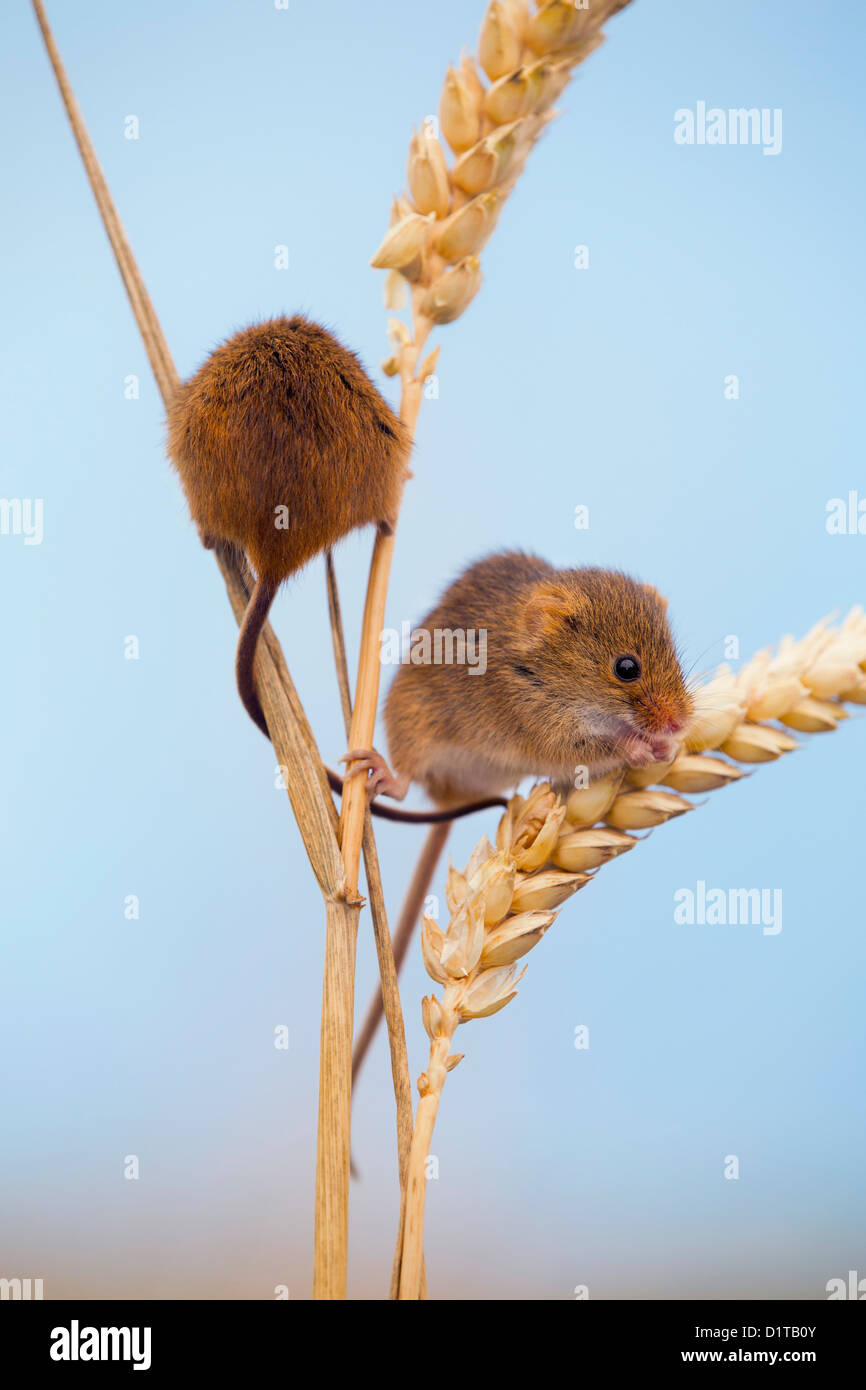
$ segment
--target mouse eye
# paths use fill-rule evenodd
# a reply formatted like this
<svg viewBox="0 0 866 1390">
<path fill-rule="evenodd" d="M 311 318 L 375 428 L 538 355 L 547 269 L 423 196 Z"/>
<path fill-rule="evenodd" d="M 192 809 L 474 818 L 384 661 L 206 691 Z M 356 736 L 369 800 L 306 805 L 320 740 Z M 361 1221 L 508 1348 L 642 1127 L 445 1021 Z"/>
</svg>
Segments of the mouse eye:
<svg viewBox="0 0 866 1390">
<path fill-rule="evenodd" d="M 628 683 L 637 679 L 641 673 L 640 661 L 632 655 L 625 654 L 619 656 L 614 660 L 613 667 L 614 673 L 618 680 Z"/>
</svg>

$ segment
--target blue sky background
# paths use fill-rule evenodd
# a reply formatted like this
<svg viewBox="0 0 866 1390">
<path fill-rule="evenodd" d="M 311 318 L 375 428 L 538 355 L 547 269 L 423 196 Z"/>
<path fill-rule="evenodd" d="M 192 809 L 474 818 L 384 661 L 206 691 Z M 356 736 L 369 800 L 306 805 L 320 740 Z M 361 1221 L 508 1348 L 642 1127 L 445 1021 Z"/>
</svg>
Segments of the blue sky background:
<svg viewBox="0 0 866 1390">
<path fill-rule="evenodd" d="M 0 969 L 3 1276 L 43 1277 L 46 1296 L 271 1297 L 278 1282 L 305 1298 L 310 1286 L 322 932 L 322 908 L 267 747 L 238 704 L 231 672 L 236 631 L 213 560 L 201 550 L 164 452 L 162 408 L 27 4 L 4 7 L 0 70 L 6 214 L 0 223 L 4 291 L 2 496 L 44 498 L 44 543 L 0 535 L 3 630 L 2 965 Z M 734 633 L 744 654 L 866 597 L 865 537 L 826 534 L 826 501 L 866 487 L 862 446 L 863 7 L 850 3 L 636 0 L 572 85 L 484 254 L 485 286 L 466 317 L 441 332 L 440 398 L 424 404 L 396 553 L 388 620 L 419 619 L 449 578 L 479 553 L 520 544 L 557 562 L 624 566 L 665 590 L 688 659 L 708 668 Z M 822 1297 L 827 1279 L 866 1269 L 861 782 L 866 736 L 861 719 L 723 793 L 610 867 L 568 907 L 531 961 L 518 999 L 498 1018 L 462 1029 L 466 1060 L 449 1081 L 434 1142 L 440 1178 L 429 1186 L 428 1268 L 433 1296 L 567 1299 L 580 1283 L 595 1297 Z M 224 1 L 52 4 L 49 18 L 180 372 L 187 375 L 222 337 L 255 318 L 302 309 L 334 327 L 374 370 L 387 352 L 381 278 L 367 267 L 402 179 L 410 127 L 435 109 L 446 65 L 474 40 L 483 5 L 441 0 L 435 7 Z M 378 1045 L 357 1093 L 355 1145 L 364 1180 L 353 1187 L 351 1293 L 374 1298 L 386 1292 L 396 1215 L 393 1112 L 386 1048 Z M 316 562 L 280 596 L 273 618 L 325 756 L 344 749 L 330 654 L 322 566 Z M 783 108 L 783 152 L 674 144 L 674 112 L 697 103 Z M 701 879 L 713 886 L 782 888 L 784 928 L 675 926 L 672 894 Z M 372 535 L 358 534 L 340 548 L 338 563 L 353 662 Z M 387 825 L 378 837 L 394 915 L 421 836 Z M 427 1056 L 418 1003 L 429 984 L 414 954 L 403 983 L 413 1077 Z M 368 920 L 359 942 L 358 1013 L 376 978 Z M 453 832 L 457 863 L 496 821 L 477 818 Z M 290 270 L 274 270 L 273 247 L 289 245 Z M 590 506 L 590 531 L 572 527 L 578 503 Z M 577 243 L 590 246 L 590 269 L 572 268 Z M 126 1154 L 139 1156 L 140 1180 L 123 1180 Z M 276 1025 L 290 1027 L 290 1051 L 273 1049 Z M 125 895 L 140 896 L 140 920 L 124 919 Z M 140 375 L 140 400 L 123 398 L 127 374 Z M 740 376 L 741 399 L 723 398 L 727 374 Z M 140 638 L 140 661 L 123 660 L 127 635 Z M 590 1027 L 589 1051 L 572 1047 L 577 1024 Z M 740 1157 L 739 1181 L 722 1176 L 727 1154 Z M 139 116 L 140 140 L 123 139 L 127 115 Z"/>
</svg>

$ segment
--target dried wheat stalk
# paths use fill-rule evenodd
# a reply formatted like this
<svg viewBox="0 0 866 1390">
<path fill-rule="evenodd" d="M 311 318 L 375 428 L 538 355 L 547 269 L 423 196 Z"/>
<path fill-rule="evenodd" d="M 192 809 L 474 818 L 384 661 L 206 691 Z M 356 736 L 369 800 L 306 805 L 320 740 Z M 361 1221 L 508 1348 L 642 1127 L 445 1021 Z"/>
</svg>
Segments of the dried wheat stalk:
<svg viewBox="0 0 866 1390">
<path fill-rule="evenodd" d="M 519 961 L 541 940 L 557 916 L 556 908 L 588 882 L 592 872 L 638 843 L 631 831 L 656 826 L 695 808 L 679 792 L 709 792 L 745 775 L 736 763 L 772 762 L 799 745 L 786 729 L 810 733 L 833 731 L 847 715 L 844 703 L 866 704 L 866 615 L 856 607 L 836 629 L 823 619 L 800 642 L 786 636 L 774 654 L 769 648 L 756 654 L 737 675 L 722 666 L 712 680 L 694 690 L 695 715 L 676 759 L 572 791 L 564 804 L 545 783 L 535 787 L 527 798 L 515 796 L 500 820 L 495 850 L 485 836 L 476 848 L 464 872 L 449 871 L 446 899 L 451 917 L 444 934 L 429 916 L 423 920 L 422 947 L 427 974 L 443 988 L 441 1000 L 432 994 L 422 1001 L 422 1017 L 430 1042 L 429 1065 L 418 1081 L 420 1096 L 409 1162 L 399 1298 L 418 1299 L 423 1239 L 426 1161 L 445 1078 L 464 1055 L 451 1051 L 458 1024 L 494 1014 L 515 998 Z"/>
<path fill-rule="evenodd" d="M 414 433 L 424 382 L 435 370 L 438 348 L 418 363 L 433 327 L 451 322 L 464 312 L 482 284 L 479 253 L 486 242 L 534 144 L 555 113 L 552 108 L 576 68 L 602 41 L 601 26 L 630 0 L 591 0 L 587 9 L 570 0 L 553 0 L 531 8 L 528 0 L 495 0 L 488 5 L 480 30 L 477 62 L 468 56 L 448 71 L 440 100 L 439 123 L 455 159 L 449 167 L 443 145 L 431 129 L 412 135 L 407 172 L 408 192 L 395 199 L 388 233 L 372 260 L 372 266 L 389 271 L 385 299 L 391 309 L 401 308 L 407 283 L 411 292 L 411 326 L 392 318 L 390 327 L 394 353 L 385 364 L 385 372 L 401 379 L 401 417 Z M 385 603 L 394 543 L 394 533 L 380 529 L 376 538 L 368 582 L 350 746 L 363 749 L 372 745 L 378 698 L 380 633 L 385 624 Z M 348 781 L 342 804 L 341 845 L 349 890 L 356 887 L 365 808 L 363 778 Z"/>
<path fill-rule="evenodd" d="M 401 417 L 414 433 L 424 384 L 436 369 L 439 347 L 420 360 L 432 330 L 461 316 L 481 287 L 480 252 L 487 241 L 537 139 L 555 114 L 554 106 L 577 66 L 603 42 L 602 25 L 630 0 L 597 0 L 585 9 L 571 0 L 556 0 L 531 6 L 528 0 L 495 0 L 487 6 L 479 35 L 477 60 L 465 55 L 447 74 L 439 103 L 439 126 L 452 154 L 452 162 L 430 121 L 410 139 L 406 191 L 393 201 L 389 230 L 371 261 L 374 267 L 388 271 L 384 296 L 389 310 L 402 309 L 409 288 L 409 323 L 393 317 L 388 324 L 393 353 L 383 365 L 385 374 L 401 378 Z M 385 623 L 385 605 L 394 541 L 394 534 L 380 530 L 376 537 L 367 590 L 350 746 L 358 749 L 372 744 L 378 696 L 380 633 Z M 363 779 L 352 778 L 344 792 L 341 822 L 341 848 L 349 887 L 356 885 L 364 812 Z"/>
<path fill-rule="evenodd" d="M 277 760 L 285 768 L 288 796 L 325 903 L 325 943 L 316 1190 L 314 1297 L 345 1298 L 349 1193 L 351 1061 L 354 996 L 354 962 L 360 902 L 356 892 L 347 893 L 339 843 L 337 817 L 321 758 L 278 642 L 270 625 L 265 625 L 256 655 L 256 683 Z M 129 245 L 52 35 L 41 0 L 31 0 L 64 105 L 163 400 L 167 408 L 180 382 L 171 354 Z M 401 1179 L 411 1111 L 402 1073 L 409 1071 L 396 986 L 396 970 L 392 958 L 383 969 L 400 1139 Z M 249 600 L 248 578 L 230 550 L 221 546 L 214 550 L 236 620 L 241 622 Z M 391 950 L 381 893 L 372 886 L 378 902 L 377 944 L 381 961 Z"/>
</svg>

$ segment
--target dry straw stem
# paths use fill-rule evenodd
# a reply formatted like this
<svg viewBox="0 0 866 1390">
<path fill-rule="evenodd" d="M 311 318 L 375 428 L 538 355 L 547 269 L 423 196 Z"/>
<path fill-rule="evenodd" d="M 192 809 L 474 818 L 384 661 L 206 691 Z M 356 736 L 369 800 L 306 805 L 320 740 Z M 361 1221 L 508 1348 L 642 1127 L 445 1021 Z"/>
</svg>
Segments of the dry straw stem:
<svg viewBox="0 0 866 1390">
<path fill-rule="evenodd" d="M 477 61 L 467 56 L 447 73 L 439 108 L 440 128 L 453 153 L 450 165 L 439 137 L 429 128 L 411 138 L 407 174 L 408 191 L 394 200 L 389 230 L 371 263 L 389 272 L 385 298 L 390 309 L 402 308 L 407 284 L 410 291 L 410 326 L 395 318 L 390 325 L 394 351 L 383 369 L 401 380 L 401 418 L 414 434 L 425 380 L 435 371 L 438 349 L 419 361 L 433 327 L 454 321 L 464 312 L 482 284 L 479 256 L 534 144 L 554 114 L 553 106 L 577 66 L 602 42 L 601 25 L 629 0 L 597 0 L 586 10 L 567 0 L 556 0 L 531 7 L 527 0 L 496 0 L 487 7 L 481 26 Z M 350 747 L 367 748 L 373 742 L 379 683 L 379 637 L 385 623 L 385 605 L 394 544 L 394 532 L 380 527 L 375 540 L 365 605 Z M 364 779 L 355 777 L 347 784 L 342 804 L 341 845 L 349 890 L 356 888 L 365 806 Z"/>
<path fill-rule="evenodd" d="M 530 5 L 527 0 L 495 0 L 486 8 L 479 35 L 477 60 L 467 56 L 447 73 L 439 104 L 439 122 L 452 159 L 428 121 L 410 140 L 406 192 L 394 199 L 388 233 L 372 259 L 373 266 L 387 271 L 385 298 L 390 310 L 402 309 L 409 285 L 410 324 L 392 318 L 389 331 L 394 352 L 384 364 L 386 374 L 401 379 L 401 417 L 414 433 L 424 382 L 435 372 L 439 347 L 420 360 L 432 330 L 461 316 L 481 286 L 481 253 L 536 141 L 555 114 L 553 108 L 576 68 L 602 41 L 601 25 L 629 0 L 599 0 L 587 10 L 565 0 Z M 372 744 L 378 693 L 378 640 L 385 621 L 385 603 L 395 536 L 381 529 L 376 536 L 363 623 L 356 703 L 350 738 L 352 748 Z M 356 884 L 363 808 L 362 779 L 353 778 L 343 796 L 341 843 L 349 886 Z M 415 914 L 408 902 L 400 923 L 414 927 Z M 428 839 L 428 853 L 438 852 L 445 838 L 441 831 L 434 844 Z"/>
<path fill-rule="evenodd" d="M 345 1298 L 347 1259 L 351 1061 L 354 997 L 354 959 L 360 903 L 356 894 L 347 895 L 337 833 L 337 817 L 316 744 L 273 630 L 266 624 L 256 654 L 256 683 L 277 759 L 285 771 L 288 794 L 315 875 L 326 904 L 325 966 L 324 970 L 315 1236 L 314 1295 L 321 1298 Z M 180 381 L 91 143 L 46 18 L 41 0 L 33 0 L 33 6 L 67 114 L 164 403 L 167 407 Z M 248 579 L 230 552 L 220 547 L 214 553 L 225 582 L 235 618 L 240 623 L 249 599 Z M 398 1104 L 405 1130 L 406 1107 Z"/>
<path fill-rule="evenodd" d="M 399 964 L 393 949 L 387 918 L 378 856 L 369 810 L 366 814 L 363 843 L 366 875 L 380 975 L 382 1005 L 388 1033 L 396 1107 L 399 1169 L 402 1186 L 413 1125 L 412 1102 L 404 1021 L 400 1001 L 398 983 Z M 345 727 L 348 737 L 352 716 L 351 696 L 339 597 L 332 553 L 328 552 L 326 559 L 328 601 L 337 676 Z"/>
<path fill-rule="evenodd" d="M 365 869 L 381 984 L 379 997 L 387 1026 L 396 1109 L 398 1163 L 401 1197 L 401 1218 L 398 1229 L 402 1230 L 402 1212 L 405 1202 L 405 1185 L 413 1127 L 412 1098 L 404 1020 L 399 996 L 398 977 L 400 961 L 390 935 L 377 850 L 368 808 L 365 819 L 363 846 Z M 330 551 L 326 554 L 326 573 L 329 611 L 336 671 L 344 721 L 348 737 L 352 714 L 351 695 L 339 596 L 333 557 Z M 398 1233 L 392 1269 L 391 1297 L 396 1298 L 398 1290 L 402 1244 Z M 352 1078 L 353 1084 L 358 1064 L 353 1057 Z"/>
<path fill-rule="evenodd" d="M 712 680 L 695 691 L 695 716 L 676 759 L 625 777 L 613 776 L 572 792 L 564 804 L 545 783 L 535 787 L 527 798 L 514 797 L 500 821 L 495 848 L 484 837 L 463 873 L 450 869 L 446 897 L 451 919 L 444 934 L 429 916 L 423 919 L 422 946 L 427 973 L 443 988 L 441 1000 L 433 994 L 422 1001 L 422 1017 L 430 1042 L 429 1064 L 418 1082 L 420 1097 L 409 1163 L 400 1299 L 417 1299 L 424 1224 L 425 1166 L 445 1078 L 463 1056 L 451 1050 L 458 1024 L 495 1014 L 515 997 L 520 960 L 544 937 L 562 903 L 588 882 L 592 872 L 638 843 L 633 831 L 656 826 L 694 808 L 679 792 L 710 792 L 746 775 L 736 764 L 774 761 L 799 746 L 787 729 L 812 733 L 833 731 L 847 716 L 845 703 L 866 704 L 866 615 L 855 607 L 838 628 L 824 618 L 800 642 L 786 636 L 777 649 L 759 652 L 737 675 L 722 666 Z"/>
<path fill-rule="evenodd" d="M 408 888 L 393 937 L 393 958 L 398 974 L 405 958 L 440 858 L 451 828 L 449 822 L 439 822 L 431 826 L 425 839 Z M 356 1038 L 353 1059 L 353 1087 L 357 1081 L 367 1053 L 376 1033 L 383 1014 L 382 995 L 378 990 L 374 995 Z"/>
</svg>

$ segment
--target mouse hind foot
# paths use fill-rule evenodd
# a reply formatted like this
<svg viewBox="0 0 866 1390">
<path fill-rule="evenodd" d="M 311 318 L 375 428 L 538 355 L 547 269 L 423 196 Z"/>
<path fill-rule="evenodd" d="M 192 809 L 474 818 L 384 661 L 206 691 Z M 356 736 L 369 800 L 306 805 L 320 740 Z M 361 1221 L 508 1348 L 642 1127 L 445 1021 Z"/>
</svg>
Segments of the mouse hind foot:
<svg viewBox="0 0 866 1390">
<path fill-rule="evenodd" d="M 411 780 L 408 774 L 395 775 L 390 769 L 385 759 L 374 748 L 349 750 L 339 761 L 348 764 L 355 764 L 344 774 L 344 784 L 351 779 L 364 775 L 367 779 L 366 787 L 369 801 L 381 794 L 401 802 L 407 794 Z"/>
</svg>

